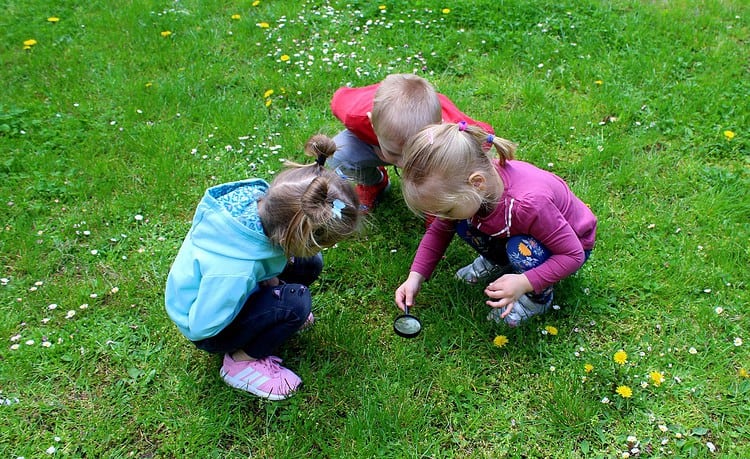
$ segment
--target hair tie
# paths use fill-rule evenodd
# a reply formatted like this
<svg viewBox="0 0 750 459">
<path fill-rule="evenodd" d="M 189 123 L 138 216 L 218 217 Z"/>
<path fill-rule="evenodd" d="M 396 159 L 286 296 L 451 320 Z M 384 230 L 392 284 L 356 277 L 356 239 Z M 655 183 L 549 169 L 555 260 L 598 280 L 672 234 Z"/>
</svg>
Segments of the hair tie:
<svg viewBox="0 0 750 459">
<path fill-rule="evenodd" d="M 458 123 L 458 127 L 459 131 L 465 131 L 467 127 L 467 122 L 465 121 L 459 121 Z"/>
<path fill-rule="evenodd" d="M 495 136 L 491 134 L 488 134 L 486 141 L 489 144 L 493 144 Z"/>
<path fill-rule="evenodd" d="M 334 217 L 338 219 L 342 218 L 341 210 L 345 208 L 346 204 L 342 201 L 338 199 L 334 199 L 332 203 L 332 212 Z"/>
<path fill-rule="evenodd" d="M 322 167 L 324 167 L 327 159 L 327 156 L 323 154 L 318 154 L 315 163 L 316 161 L 316 164 Z"/>
</svg>

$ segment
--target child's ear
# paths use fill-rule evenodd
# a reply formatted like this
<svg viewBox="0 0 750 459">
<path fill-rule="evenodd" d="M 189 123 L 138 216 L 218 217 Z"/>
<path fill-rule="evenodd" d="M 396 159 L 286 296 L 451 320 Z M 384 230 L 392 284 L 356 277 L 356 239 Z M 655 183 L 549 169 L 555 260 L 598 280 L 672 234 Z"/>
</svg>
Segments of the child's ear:
<svg viewBox="0 0 750 459">
<path fill-rule="evenodd" d="M 484 190 L 486 183 L 486 179 L 481 172 L 473 172 L 469 178 L 469 183 L 473 186 L 479 190 Z"/>
</svg>

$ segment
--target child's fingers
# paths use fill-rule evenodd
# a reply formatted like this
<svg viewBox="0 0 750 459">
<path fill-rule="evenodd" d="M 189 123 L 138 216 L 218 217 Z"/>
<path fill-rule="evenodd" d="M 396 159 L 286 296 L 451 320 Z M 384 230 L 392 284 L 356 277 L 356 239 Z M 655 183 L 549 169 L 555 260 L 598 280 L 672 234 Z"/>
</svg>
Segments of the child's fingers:
<svg viewBox="0 0 750 459">
<path fill-rule="evenodd" d="M 508 306 L 507 304 L 503 313 L 501 313 L 501 318 L 505 318 L 513 309 L 513 303 L 509 303 Z"/>
<path fill-rule="evenodd" d="M 398 307 L 403 310 L 404 306 L 403 293 L 399 291 L 396 291 L 395 298 L 395 302 Z"/>
<path fill-rule="evenodd" d="M 401 289 L 398 289 L 395 294 L 395 301 L 398 307 L 403 311 L 406 306 L 411 307 L 413 303 L 413 295 Z"/>
</svg>

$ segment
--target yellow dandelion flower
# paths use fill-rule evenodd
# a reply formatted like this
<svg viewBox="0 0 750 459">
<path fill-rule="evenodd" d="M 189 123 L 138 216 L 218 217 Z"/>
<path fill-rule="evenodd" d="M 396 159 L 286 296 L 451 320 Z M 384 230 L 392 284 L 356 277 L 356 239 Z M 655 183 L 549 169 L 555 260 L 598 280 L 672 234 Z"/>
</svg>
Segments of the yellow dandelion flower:
<svg viewBox="0 0 750 459">
<path fill-rule="evenodd" d="M 746 369 L 742 368 L 741 367 L 738 371 L 738 376 L 743 378 L 747 378 L 750 377 L 750 375 Z"/>
<path fill-rule="evenodd" d="M 385 10 L 386 9 L 386 5 L 379 5 L 379 7 L 377 7 L 381 10 Z"/>
<path fill-rule="evenodd" d="M 593 82 L 597 85 L 603 85 L 603 81 L 601 80 L 596 80 Z"/>
<path fill-rule="evenodd" d="M 656 387 L 659 387 L 665 380 L 664 374 L 658 371 L 651 371 L 649 374 L 649 378 Z"/>
<path fill-rule="evenodd" d="M 145 85 L 146 88 L 149 88 L 153 86 L 153 83 L 151 82 L 147 82 Z"/>
<path fill-rule="evenodd" d="M 498 347 L 502 347 L 506 345 L 509 341 L 507 337 L 503 335 L 497 335 L 493 340 L 493 344 Z"/>
<path fill-rule="evenodd" d="M 52 23 L 56 23 L 60 21 L 61 20 L 57 17 L 52 16 L 47 18 L 47 21 Z"/>
<path fill-rule="evenodd" d="M 627 361 L 627 353 L 623 350 L 621 349 L 615 353 L 613 358 L 616 363 L 622 365 L 624 365 Z"/>
<path fill-rule="evenodd" d="M 267 98 L 274 94 L 274 90 L 273 89 L 269 89 L 265 91 L 263 97 L 266 98 Z"/>
<path fill-rule="evenodd" d="M 733 131 L 729 130 L 725 130 L 723 133 L 725 137 L 727 140 L 731 140 L 735 137 L 735 133 Z"/>
<path fill-rule="evenodd" d="M 285 54 L 280 56 L 280 60 L 283 62 L 285 62 L 290 60 L 290 56 Z"/>
<path fill-rule="evenodd" d="M 594 367 L 592 364 L 588 363 L 587 362 L 584 366 L 584 371 L 587 373 L 589 373 L 593 371 Z"/>
<path fill-rule="evenodd" d="M 34 39 L 28 39 L 23 42 L 23 45 L 26 47 L 31 47 L 37 44 L 37 41 Z"/>
<path fill-rule="evenodd" d="M 545 329 L 550 335 L 555 336 L 558 334 L 558 330 L 556 327 L 552 326 L 545 326 Z"/>
<path fill-rule="evenodd" d="M 265 22 L 261 22 L 256 24 L 258 25 L 257 26 L 261 28 L 268 28 L 270 27 L 269 23 Z"/>
<path fill-rule="evenodd" d="M 242 17 L 238 14 L 233 14 L 231 17 L 231 19 L 236 20 L 238 20 Z"/>
<path fill-rule="evenodd" d="M 272 100 L 271 99 L 267 99 L 265 102 L 265 106 L 268 107 L 272 104 Z"/>
<path fill-rule="evenodd" d="M 252 5 L 253 7 L 257 7 L 260 3 L 260 0 L 256 0 L 254 1 L 253 1 Z"/>
<path fill-rule="evenodd" d="M 618 386 L 616 390 L 617 394 L 624 398 L 631 398 L 633 393 L 631 388 L 627 386 Z"/>
<path fill-rule="evenodd" d="M 161 36 L 166 38 L 172 35 L 172 32 L 168 30 L 161 32 Z"/>
<path fill-rule="evenodd" d="M 451 9 L 449 8 L 444 8 L 443 10 L 442 8 L 442 13 L 445 14 L 449 14 L 451 11 Z"/>
<path fill-rule="evenodd" d="M 531 251 L 526 244 L 523 243 L 519 243 L 518 248 L 519 252 L 523 255 L 527 257 L 531 255 Z"/>
</svg>

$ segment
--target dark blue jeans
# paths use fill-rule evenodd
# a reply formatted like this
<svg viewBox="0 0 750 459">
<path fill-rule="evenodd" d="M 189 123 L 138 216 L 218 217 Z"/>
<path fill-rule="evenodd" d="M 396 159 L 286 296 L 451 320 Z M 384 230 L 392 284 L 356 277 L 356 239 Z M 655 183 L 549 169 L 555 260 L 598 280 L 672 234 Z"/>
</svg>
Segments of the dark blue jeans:
<svg viewBox="0 0 750 459">
<path fill-rule="evenodd" d="M 274 287 L 261 287 L 248 298 L 236 318 L 224 329 L 215 336 L 193 343 L 198 348 L 211 353 L 228 353 L 241 349 L 253 358 L 264 358 L 270 355 L 303 325 L 311 310 L 312 300 L 308 285 L 318 278 L 322 270 L 323 264 L 322 255 L 318 254 L 311 258 L 293 258 L 279 276 L 280 284 Z"/>
</svg>

